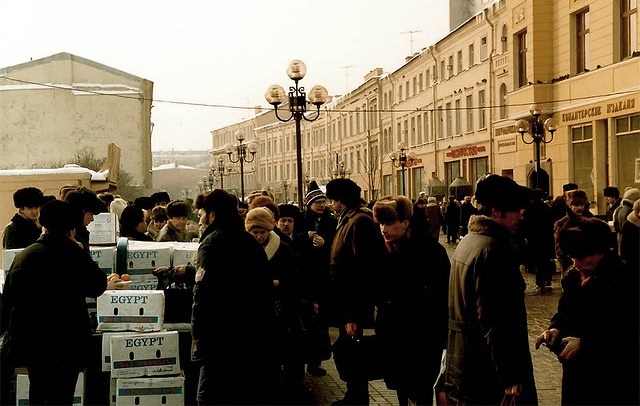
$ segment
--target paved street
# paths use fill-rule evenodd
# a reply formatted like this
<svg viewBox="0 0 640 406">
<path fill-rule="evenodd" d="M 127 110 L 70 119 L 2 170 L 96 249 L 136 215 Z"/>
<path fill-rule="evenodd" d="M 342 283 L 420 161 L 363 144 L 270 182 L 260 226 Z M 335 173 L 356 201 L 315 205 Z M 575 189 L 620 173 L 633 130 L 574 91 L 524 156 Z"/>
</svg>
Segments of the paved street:
<svg viewBox="0 0 640 406">
<path fill-rule="evenodd" d="M 554 314 L 561 290 L 559 282 L 559 274 L 554 275 L 552 283 L 552 293 L 542 296 L 535 294 L 535 275 L 525 273 L 524 276 L 527 283 L 526 297 L 530 342 L 536 383 L 540 405 L 560 405 L 560 392 L 562 369 L 554 354 L 542 347 L 538 350 L 533 349 L 535 337 L 547 327 L 550 317 Z M 340 380 L 334 363 L 332 359 L 322 362 L 322 367 L 327 369 L 327 375 L 323 377 L 306 376 L 306 383 L 312 390 L 316 405 L 327 405 L 334 401 L 342 398 L 346 389 L 344 382 Z M 397 404 L 395 392 L 387 389 L 383 381 L 375 381 L 370 383 L 371 405 L 392 405 Z M 451 258 L 457 244 L 446 244 L 446 237 L 441 235 L 440 241 L 445 247 Z M 332 341 L 337 337 L 337 329 L 331 328 Z"/>
</svg>

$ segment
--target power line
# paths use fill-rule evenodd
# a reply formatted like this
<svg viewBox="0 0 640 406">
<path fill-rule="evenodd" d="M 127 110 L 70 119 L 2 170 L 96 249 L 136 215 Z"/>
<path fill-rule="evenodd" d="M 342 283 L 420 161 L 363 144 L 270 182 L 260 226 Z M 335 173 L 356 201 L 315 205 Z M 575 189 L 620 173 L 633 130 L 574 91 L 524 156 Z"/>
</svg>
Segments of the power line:
<svg viewBox="0 0 640 406">
<path fill-rule="evenodd" d="M 151 99 L 138 96 L 134 96 L 102 92 L 94 90 L 58 85 L 47 83 L 42 83 L 9 77 L 0 75 L 0 78 L 22 83 L 62 90 L 82 92 L 88 93 L 100 96 L 106 96 L 143 101 L 147 101 L 155 103 L 165 103 L 169 104 L 202 107 L 247 110 L 254 110 L 254 107 L 228 105 L 181 101 L 162 99 Z M 518 103 L 499 105 L 490 105 L 474 107 L 457 107 L 447 108 L 442 106 L 434 108 L 426 108 L 404 109 L 387 108 L 363 110 L 347 109 L 340 109 L 341 112 L 366 114 L 373 111 L 378 113 L 395 112 L 407 113 L 416 112 L 453 111 L 481 110 L 508 107 L 516 107 L 529 106 L 531 102 L 525 103 Z M 537 101 L 538 104 L 549 104 L 566 103 L 605 97 L 618 96 L 637 93 L 637 89 L 624 91 L 571 98 L 542 101 Z"/>
</svg>

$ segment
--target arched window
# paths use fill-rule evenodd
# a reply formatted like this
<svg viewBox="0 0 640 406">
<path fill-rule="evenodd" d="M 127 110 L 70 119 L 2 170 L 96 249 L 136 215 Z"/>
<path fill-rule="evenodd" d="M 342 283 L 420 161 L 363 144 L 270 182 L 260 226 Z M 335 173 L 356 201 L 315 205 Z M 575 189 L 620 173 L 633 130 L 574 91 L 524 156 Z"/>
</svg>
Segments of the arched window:
<svg viewBox="0 0 640 406">
<path fill-rule="evenodd" d="M 501 53 L 505 53 L 507 50 L 507 26 L 505 23 L 502 27 L 502 31 L 500 40 L 501 42 Z"/>
<path fill-rule="evenodd" d="M 506 84 L 502 83 L 500 87 L 500 108 L 499 115 L 501 119 L 505 119 L 507 116 L 506 99 L 507 91 Z"/>
</svg>

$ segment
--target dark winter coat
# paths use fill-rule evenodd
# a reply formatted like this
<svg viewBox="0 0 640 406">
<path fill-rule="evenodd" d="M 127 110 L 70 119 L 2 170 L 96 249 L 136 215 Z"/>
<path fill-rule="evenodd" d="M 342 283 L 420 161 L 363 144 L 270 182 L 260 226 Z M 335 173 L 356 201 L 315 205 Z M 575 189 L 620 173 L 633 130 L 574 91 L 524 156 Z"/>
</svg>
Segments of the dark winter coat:
<svg viewBox="0 0 640 406">
<path fill-rule="evenodd" d="M 465 236 L 468 232 L 468 223 L 471 216 L 478 213 L 477 208 L 469 201 L 464 200 L 460 207 L 460 216 L 461 236 Z"/>
<path fill-rule="evenodd" d="M 307 299 L 314 303 L 326 303 L 329 286 L 330 276 L 330 270 L 331 248 L 336 233 L 337 219 L 332 216 L 331 212 L 327 210 L 319 217 L 309 210 L 306 210 L 302 224 L 294 238 L 294 248 L 299 249 L 300 259 L 300 269 L 304 292 Z M 314 231 L 325 240 L 325 244 L 321 247 L 313 245 L 312 240 L 308 235 L 308 231 Z"/>
<path fill-rule="evenodd" d="M 572 211 L 568 209 L 567 215 L 558 220 L 554 223 L 554 249 L 556 258 L 561 267 L 563 273 L 566 272 L 573 263 L 573 260 L 567 255 L 563 252 L 562 248 L 559 243 L 559 237 L 560 231 L 566 228 L 571 227 L 571 223 L 575 221 L 579 217 Z M 586 210 L 583 215 L 585 217 L 593 217 L 593 214 Z"/>
<path fill-rule="evenodd" d="M 42 229 L 34 221 L 27 219 L 16 213 L 5 227 L 3 235 L 3 249 L 12 249 L 25 248 L 35 242 L 40 237 Z"/>
<path fill-rule="evenodd" d="M 410 228 L 408 237 L 400 240 L 394 248 L 387 251 L 380 281 L 380 294 L 377 306 L 376 333 L 381 343 L 384 355 L 383 370 L 384 379 L 388 388 L 405 392 L 413 399 L 431 404 L 433 395 L 432 389 L 439 371 L 442 352 L 446 347 L 448 311 L 447 306 L 450 263 L 445 248 L 430 236 L 428 230 L 419 233 Z"/>
<path fill-rule="evenodd" d="M 436 203 L 428 203 L 425 209 L 426 214 L 428 219 L 428 226 L 431 234 L 434 239 L 438 240 L 440 232 L 441 227 L 444 222 L 445 221 L 439 205 Z"/>
<path fill-rule="evenodd" d="M 506 388 L 521 383 L 524 387 L 517 404 L 537 404 L 537 400 L 527 327 L 527 318 L 524 300 L 525 283 L 519 269 L 518 255 L 508 231 L 490 218 L 482 215 L 471 216 L 469 224 L 469 234 L 462 239 L 453 256 L 449 289 L 449 331 L 444 389 L 451 397 L 469 404 L 499 404 Z"/>
<path fill-rule="evenodd" d="M 633 279 L 624 275 L 621 261 L 617 255 L 609 253 L 600 262 L 589 280 L 582 286 L 580 273 L 572 267 L 562 280 L 563 292 L 558 305 L 558 311 L 553 317 L 549 328 L 557 328 L 560 333 L 559 339 L 570 336 L 580 338 L 580 350 L 573 359 L 563 362 L 562 393 L 562 404 L 569 405 L 608 404 L 638 404 L 638 327 L 637 284 L 633 284 L 633 291 L 627 290 Z"/>
<path fill-rule="evenodd" d="M 447 206 L 446 212 L 444 216 L 448 231 L 449 235 L 457 235 L 460 224 L 460 207 L 454 202 L 449 202 Z"/>
<path fill-rule="evenodd" d="M 524 219 L 522 223 L 522 228 L 526 242 L 528 262 L 537 264 L 555 259 L 554 230 L 554 221 L 552 215 L 552 208 L 541 200 L 532 203 L 524 212 Z"/>
<path fill-rule="evenodd" d="M 266 355 L 270 344 L 269 323 L 272 313 L 272 280 L 267 270 L 267 257 L 263 249 L 252 235 L 244 230 L 242 222 L 235 227 L 218 227 L 215 223 L 208 226 L 204 231 L 198 250 L 198 273 L 205 272 L 201 280 L 194 285 L 194 299 L 192 315 L 193 357 L 207 363 L 212 362 L 223 370 L 243 361 L 258 364 Z"/>
<path fill-rule="evenodd" d="M 90 255 L 67 237 L 63 235 L 47 233 L 17 255 L 7 275 L 2 298 L 3 322 L 8 321 L 8 330 L 11 338 L 12 352 L 16 366 L 35 367 L 42 364 L 49 366 L 62 364 L 80 369 L 86 367 L 91 353 L 91 326 L 86 301 L 88 297 L 95 298 L 101 295 L 107 287 L 106 275 L 92 259 Z"/>
<path fill-rule="evenodd" d="M 373 219 L 372 212 L 365 207 L 343 209 L 338 220 L 337 231 L 332 245 L 331 264 L 331 275 L 335 294 L 333 298 L 336 302 L 335 307 L 339 312 L 338 317 L 339 326 L 343 326 L 349 322 L 357 323 L 362 327 L 373 327 L 373 322 L 375 291 L 375 282 L 383 265 L 382 261 L 385 250 L 384 242 L 378 226 Z"/>
</svg>

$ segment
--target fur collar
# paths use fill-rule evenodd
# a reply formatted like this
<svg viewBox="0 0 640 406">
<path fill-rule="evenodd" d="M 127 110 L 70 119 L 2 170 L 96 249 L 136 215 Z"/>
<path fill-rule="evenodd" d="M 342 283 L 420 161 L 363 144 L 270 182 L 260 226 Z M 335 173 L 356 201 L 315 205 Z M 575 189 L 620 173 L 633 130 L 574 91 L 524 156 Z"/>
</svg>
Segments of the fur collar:
<svg viewBox="0 0 640 406">
<path fill-rule="evenodd" d="M 469 234 L 470 233 L 488 235 L 495 236 L 506 232 L 503 227 L 490 217 L 483 215 L 472 215 L 469 220 L 468 227 Z"/>
<path fill-rule="evenodd" d="M 280 238 L 274 231 L 270 231 L 268 240 L 266 245 L 263 246 L 264 250 L 267 255 L 268 259 L 270 261 L 277 251 L 280 245 Z"/>
<path fill-rule="evenodd" d="M 640 219 L 638 216 L 635 211 L 631 211 L 631 212 L 627 217 L 627 221 L 628 221 L 636 226 L 640 228 Z"/>
</svg>

